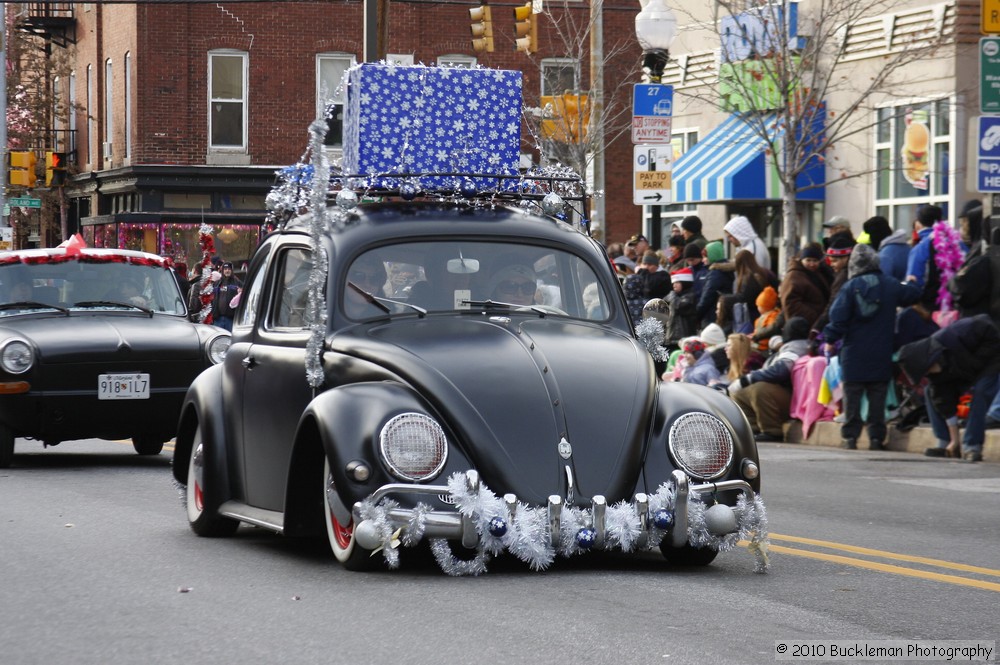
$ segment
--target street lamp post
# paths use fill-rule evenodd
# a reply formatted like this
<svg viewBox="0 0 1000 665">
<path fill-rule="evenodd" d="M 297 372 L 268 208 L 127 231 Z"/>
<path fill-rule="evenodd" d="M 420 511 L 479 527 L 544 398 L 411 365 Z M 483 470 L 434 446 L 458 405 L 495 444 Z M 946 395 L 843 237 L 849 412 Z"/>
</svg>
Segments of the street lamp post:
<svg viewBox="0 0 1000 665">
<path fill-rule="evenodd" d="M 643 82 L 659 84 L 669 58 L 669 50 L 677 34 L 677 22 L 673 11 L 666 5 L 665 0 L 640 0 L 641 10 L 636 16 L 635 27 L 637 39 L 643 50 L 642 68 L 643 72 Z M 662 246 L 661 219 L 661 210 L 659 205 L 652 205 L 650 209 L 650 235 L 656 244 Z"/>
</svg>

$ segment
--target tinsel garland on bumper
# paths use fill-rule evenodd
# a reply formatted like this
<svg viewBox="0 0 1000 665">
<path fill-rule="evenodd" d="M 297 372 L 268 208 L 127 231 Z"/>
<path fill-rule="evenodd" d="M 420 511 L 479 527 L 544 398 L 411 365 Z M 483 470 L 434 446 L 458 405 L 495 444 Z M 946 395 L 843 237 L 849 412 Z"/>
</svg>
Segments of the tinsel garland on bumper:
<svg viewBox="0 0 1000 665">
<path fill-rule="evenodd" d="M 447 540 L 431 539 L 431 549 L 439 565 L 445 573 L 453 576 L 478 575 L 486 572 L 489 559 L 506 551 L 529 564 L 531 570 L 542 571 L 552 564 L 556 555 L 569 557 L 588 551 L 586 533 L 593 524 L 591 510 L 567 506 L 562 507 L 559 545 L 554 547 L 550 542 L 547 509 L 518 503 L 515 519 L 511 519 L 504 501 L 482 484 L 476 493 L 469 491 L 464 475 L 456 472 L 448 480 L 449 493 L 457 510 L 472 520 L 481 540 L 476 555 L 471 561 L 455 558 Z M 695 547 L 707 547 L 723 553 L 731 550 L 742 540 L 749 540 L 748 548 L 755 557 L 754 573 L 766 573 L 769 567 L 767 552 L 768 534 L 766 509 L 759 495 L 750 500 L 742 493 L 736 505 L 737 531 L 721 536 L 711 534 L 704 517 L 708 508 L 700 497 L 693 495 L 688 498 L 688 543 Z M 409 524 L 397 529 L 389 519 L 389 512 L 399 505 L 393 500 L 384 500 L 376 505 L 366 499 L 360 506 L 361 521 L 371 521 L 381 545 L 380 550 L 391 569 L 399 567 L 398 545 L 413 546 L 423 538 L 425 515 L 433 509 L 421 503 L 414 509 Z M 641 532 L 639 517 L 633 505 L 624 501 L 606 508 L 606 548 L 617 548 L 627 553 L 639 549 Z M 649 514 L 654 515 L 661 511 L 673 512 L 675 501 L 674 483 L 666 482 L 648 497 Z M 656 527 L 656 520 L 651 520 L 648 536 L 641 549 L 654 549 L 670 531 Z"/>
</svg>

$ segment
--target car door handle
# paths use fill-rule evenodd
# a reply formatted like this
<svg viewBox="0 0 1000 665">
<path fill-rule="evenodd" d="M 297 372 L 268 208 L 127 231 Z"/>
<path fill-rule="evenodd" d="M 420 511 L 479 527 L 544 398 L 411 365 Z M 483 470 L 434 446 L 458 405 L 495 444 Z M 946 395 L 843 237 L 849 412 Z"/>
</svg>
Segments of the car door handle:
<svg viewBox="0 0 1000 665">
<path fill-rule="evenodd" d="M 247 356 L 242 359 L 241 363 L 245 369 L 251 369 L 257 365 L 257 361 L 251 356 Z"/>
</svg>

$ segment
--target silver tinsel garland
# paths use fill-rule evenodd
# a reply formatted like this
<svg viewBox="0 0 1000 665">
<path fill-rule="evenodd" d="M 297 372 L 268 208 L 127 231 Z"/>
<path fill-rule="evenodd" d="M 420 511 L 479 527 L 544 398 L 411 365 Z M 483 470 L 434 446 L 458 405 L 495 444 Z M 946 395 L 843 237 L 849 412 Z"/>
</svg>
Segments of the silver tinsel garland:
<svg viewBox="0 0 1000 665">
<path fill-rule="evenodd" d="M 636 334 L 647 350 L 652 356 L 654 360 L 662 362 L 668 360 L 669 356 L 668 352 L 662 345 L 665 335 L 663 324 L 658 320 L 654 318 L 644 318 L 635 327 Z"/>
<path fill-rule="evenodd" d="M 464 474 L 455 473 L 448 480 L 449 493 L 457 510 L 473 521 L 480 540 L 475 556 L 467 560 L 456 557 L 447 541 L 438 539 L 431 540 L 431 549 L 438 564 L 445 573 L 453 576 L 478 575 L 486 572 L 490 558 L 506 551 L 526 562 L 533 571 L 546 570 L 558 555 L 568 557 L 588 551 L 580 542 L 579 534 L 594 525 L 590 509 L 563 506 L 560 518 L 561 525 L 558 546 L 552 545 L 549 531 L 547 509 L 518 503 L 515 518 L 511 518 L 504 501 L 481 483 L 478 492 L 469 492 Z M 737 517 L 737 531 L 720 537 L 711 533 L 706 523 L 705 514 L 708 507 L 698 495 L 691 495 L 688 500 L 688 540 L 693 547 L 706 547 L 722 552 L 731 551 L 741 539 L 749 541 L 748 548 L 755 557 L 754 573 L 765 573 L 769 567 L 767 554 L 768 536 L 766 510 L 758 494 L 751 500 L 741 495 L 734 510 Z M 413 546 L 424 534 L 424 517 L 432 508 L 419 503 L 407 527 L 395 529 L 389 519 L 389 511 L 399 506 L 395 501 L 385 500 L 376 505 L 367 500 L 361 506 L 361 521 L 370 520 L 373 524 L 387 565 L 394 570 L 399 564 L 398 545 Z M 668 532 L 651 524 L 645 543 L 640 542 L 641 530 L 639 517 L 633 505 L 624 501 L 606 508 L 606 548 L 617 548 L 626 552 L 657 547 Z M 666 482 L 647 498 L 650 516 L 661 510 L 673 512 L 676 496 L 673 483 Z M 503 533 L 495 534 L 490 523 L 498 518 L 504 523 Z"/>
</svg>

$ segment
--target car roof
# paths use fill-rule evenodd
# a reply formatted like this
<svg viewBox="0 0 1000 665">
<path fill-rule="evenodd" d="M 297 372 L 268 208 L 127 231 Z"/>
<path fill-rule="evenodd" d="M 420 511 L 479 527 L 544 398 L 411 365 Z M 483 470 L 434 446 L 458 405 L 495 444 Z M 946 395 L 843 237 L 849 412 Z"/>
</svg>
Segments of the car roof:
<svg viewBox="0 0 1000 665">
<path fill-rule="evenodd" d="M 159 255 L 140 251 L 114 248 L 36 248 L 32 249 L 13 250 L 0 252 L 0 264 L 7 262 L 23 262 L 35 258 L 64 256 L 69 260 L 91 257 L 96 258 L 104 258 L 119 257 L 136 259 L 161 265 L 165 267 L 169 265 L 169 260 Z"/>
<path fill-rule="evenodd" d="M 344 250 L 395 238 L 444 237 L 491 237 L 520 238 L 534 242 L 552 242 L 563 245 L 569 244 L 584 252 L 596 246 L 596 241 L 566 222 L 553 218 L 530 213 L 505 205 L 481 206 L 444 202 L 384 202 L 361 204 L 346 214 L 333 206 L 328 208 L 334 221 L 329 226 L 326 234 L 334 244 Z M 307 213 L 292 220 L 284 227 L 287 232 L 309 232 L 312 217 Z"/>
</svg>

